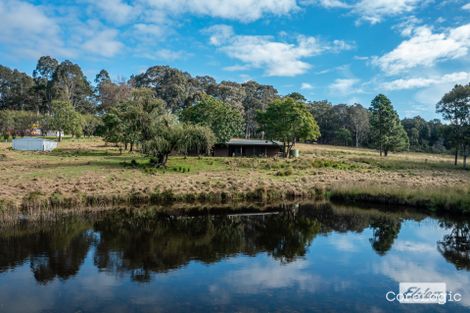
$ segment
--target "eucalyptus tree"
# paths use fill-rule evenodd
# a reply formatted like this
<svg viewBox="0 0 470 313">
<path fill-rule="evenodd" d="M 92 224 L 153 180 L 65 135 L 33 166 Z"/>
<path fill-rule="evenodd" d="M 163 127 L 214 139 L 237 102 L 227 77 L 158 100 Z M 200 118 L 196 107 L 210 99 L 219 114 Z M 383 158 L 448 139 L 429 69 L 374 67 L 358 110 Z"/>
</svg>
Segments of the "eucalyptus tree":
<svg viewBox="0 0 470 313">
<path fill-rule="evenodd" d="M 237 110 L 243 115 L 245 110 L 244 111 L 243 102 L 246 97 L 246 92 L 242 85 L 238 83 L 229 81 L 223 81 L 218 84 L 214 86 L 210 86 L 206 91 L 207 94 L 212 96 L 228 104 Z"/>
<path fill-rule="evenodd" d="M 368 110 L 364 108 L 361 104 L 356 103 L 349 107 L 348 110 L 349 129 L 352 131 L 354 138 L 354 143 L 356 147 L 359 147 L 361 144 L 367 137 L 369 130 L 369 114 Z"/>
<path fill-rule="evenodd" d="M 91 86 L 84 75 L 79 65 L 73 63 L 67 60 L 66 60 L 58 65 L 53 75 L 52 87 L 54 99 L 70 102 L 77 111 L 83 113 L 89 113 L 95 110 L 92 100 L 93 91 Z"/>
<path fill-rule="evenodd" d="M 451 135 L 454 143 L 455 151 L 455 159 L 454 164 L 457 165 L 458 160 L 459 148 L 463 149 L 464 161 L 464 168 L 466 168 L 466 161 L 468 152 L 467 148 L 470 142 L 470 83 L 466 85 L 455 85 L 453 89 L 444 95 L 440 101 L 436 105 L 437 112 L 442 114 L 443 118 L 448 121 L 452 127 Z"/>
<path fill-rule="evenodd" d="M 0 109 L 25 110 L 36 110 L 36 103 L 33 95 L 34 81 L 30 76 L 15 69 L 11 69 L 7 67 L 0 65 Z"/>
<path fill-rule="evenodd" d="M 306 100 L 305 96 L 298 92 L 293 92 L 287 95 L 287 97 L 289 97 L 297 101 L 299 101 L 305 103 L 307 102 L 307 98 Z"/>
<path fill-rule="evenodd" d="M 165 101 L 168 109 L 172 112 L 178 112 L 185 108 L 188 104 L 188 99 L 192 99 L 196 91 L 193 87 L 192 82 L 192 78 L 189 74 L 167 66 L 152 66 L 143 73 L 135 76 L 131 79 L 136 88 L 137 87 L 149 88 L 153 90 L 157 97 Z"/>
<path fill-rule="evenodd" d="M 53 76 L 59 64 L 59 63 L 55 58 L 48 56 L 41 56 L 38 61 L 35 69 L 33 72 L 33 77 L 35 84 L 36 99 L 39 110 L 43 112 L 50 113 L 51 109 L 51 105 L 53 98 L 52 83 L 53 85 Z"/>
<path fill-rule="evenodd" d="M 279 98 L 278 92 L 273 86 L 260 84 L 254 81 L 249 81 L 242 84 L 246 95 L 243 103 L 245 114 L 245 135 L 247 138 L 251 137 L 256 136 L 257 132 L 259 128 L 257 122 L 257 111 L 263 111 L 267 108 L 270 103 Z"/>
</svg>

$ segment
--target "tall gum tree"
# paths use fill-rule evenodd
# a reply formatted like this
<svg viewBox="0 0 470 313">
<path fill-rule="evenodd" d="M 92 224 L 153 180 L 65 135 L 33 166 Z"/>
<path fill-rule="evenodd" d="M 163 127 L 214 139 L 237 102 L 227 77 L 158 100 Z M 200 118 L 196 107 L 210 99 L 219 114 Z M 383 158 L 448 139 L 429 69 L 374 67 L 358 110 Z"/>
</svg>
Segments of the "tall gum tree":
<svg viewBox="0 0 470 313">
<path fill-rule="evenodd" d="M 452 127 L 451 135 L 455 146 L 455 157 L 454 164 L 457 165 L 458 160 L 459 148 L 462 148 L 464 158 L 463 165 L 465 169 L 467 166 L 466 161 L 468 152 L 467 150 L 470 139 L 470 83 L 466 85 L 455 85 L 451 91 L 445 94 L 436 106 L 436 111 L 441 114 L 445 120 L 449 121 Z"/>
</svg>

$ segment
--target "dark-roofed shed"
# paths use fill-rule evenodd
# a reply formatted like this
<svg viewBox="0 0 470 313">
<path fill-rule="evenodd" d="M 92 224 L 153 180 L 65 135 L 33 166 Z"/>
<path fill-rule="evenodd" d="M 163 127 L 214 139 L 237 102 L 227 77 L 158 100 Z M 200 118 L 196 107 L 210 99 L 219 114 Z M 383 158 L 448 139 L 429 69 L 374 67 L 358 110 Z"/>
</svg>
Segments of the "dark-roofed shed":
<svg viewBox="0 0 470 313">
<path fill-rule="evenodd" d="M 221 144 L 216 144 L 213 151 L 214 156 L 258 156 L 271 157 L 279 155 L 281 152 L 282 143 L 277 141 L 257 139 L 231 139 L 229 142 Z"/>
</svg>

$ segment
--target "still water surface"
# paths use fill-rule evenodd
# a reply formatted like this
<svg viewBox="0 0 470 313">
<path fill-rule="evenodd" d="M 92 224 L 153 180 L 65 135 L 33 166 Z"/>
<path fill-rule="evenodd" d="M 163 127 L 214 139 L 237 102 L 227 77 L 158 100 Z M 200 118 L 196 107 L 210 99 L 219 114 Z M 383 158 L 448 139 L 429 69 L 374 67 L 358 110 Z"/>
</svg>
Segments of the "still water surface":
<svg viewBox="0 0 470 313">
<path fill-rule="evenodd" d="M 386 213 L 378 210 L 343 207 L 300 205 L 281 209 L 276 213 L 267 215 L 182 217 L 158 215 L 150 210 L 136 212 L 124 211 L 85 217 L 69 217 L 56 222 L 28 224 L 0 228 L 0 312 L 274 312 L 470 312 L 470 221 L 432 218 L 416 213 Z M 387 291 L 398 291 L 399 281 L 414 282 L 418 281 L 446 282 L 448 290 L 462 293 L 462 302 L 442 305 L 425 305 L 390 303 L 384 298 Z"/>
</svg>

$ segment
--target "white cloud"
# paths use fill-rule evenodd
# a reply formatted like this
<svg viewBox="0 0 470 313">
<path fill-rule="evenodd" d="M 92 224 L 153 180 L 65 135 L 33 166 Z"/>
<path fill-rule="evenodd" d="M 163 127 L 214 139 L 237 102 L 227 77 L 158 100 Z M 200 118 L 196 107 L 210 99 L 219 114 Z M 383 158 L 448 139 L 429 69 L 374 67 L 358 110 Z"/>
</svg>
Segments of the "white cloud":
<svg viewBox="0 0 470 313">
<path fill-rule="evenodd" d="M 440 61 L 459 58 L 467 55 L 470 48 L 470 23 L 441 33 L 433 33 L 430 27 L 425 26 L 414 29 L 411 38 L 402 42 L 400 45 L 390 52 L 380 57 L 374 59 L 373 63 L 377 65 L 384 71 L 390 74 L 395 74 L 420 66 L 429 67 Z"/>
<path fill-rule="evenodd" d="M 462 9 L 466 10 L 470 10 L 470 2 L 462 6 Z"/>
<path fill-rule="evenodd" d="M 302 83 L 300 88 L 303 90 L 310 90 L 314 88 L 314 87 L 309 83 L 303 82 L 305 83 Z"/>
<path fill-rule="evenodd" d="M 382 21 L 384 17 L 389 16 L 393 16 L 400 15 L 404 13 L 408 13 L 412 11 L 416 8 L 419 3 L 419 0 L 360 0 L 353 8 L 352 12 L 360 16 L 360 21 L 365 21 L 374 24 L 378 23 Z"/>
<path fill-rule="evenodd" d="M 391 28 L 399 31 L 402 36 L 407 37 L 411 36 L 414 30 L 418 24 L 422 22 L 421 20 L 414 16 L 406 17 L 403 21 L 396 25 Z"/>
<path fill-rule="evenodd" d="M 228 25 L 224 25 L 223 24 L 219 25 L 214 25 L 204 30 L 205 33 L 211 34 L 210 39 L 210 43 L 217 46 L 222 44 L 226 42 L 232 37 L 234 36 L 234 32 L 232 27 Z"/>
<path fill-rule="evenodd" d="M 101 0 L 97 1 L 93 0 L 89 0 L 107 20 L 113 22 L 117 24 L 122 24 L 130 21 L 135 13 L 136 9 L 130 5 L 120 0 Z"/>
<path fill-rule="evenodd" d="M 333 83 L 329 85 L 329 89 L 332 94 L 346 95 L 354 93 L 358 91 L 357 87 L 355 85 L 360 81 L 357 79 L 353 78 L 351 79 L 336 79 Z"/>
<path fill-rule="evenodd" d="M 214 0 L 145 0 L 146 4 L 157 14 L 164 14 L 169 15 L 189 13 L 206 16 L 237 20 L 245 22 L 249 22 L 257 20 L 266 14 L 279 15 L 285 15 L 290 13 L 299 9 L 296 0 L 242 0 L 236 1 Z"/>
<path fill-rule="evenodd" d="M 134 30 L 138 32 L 138 33 L 134 35 L 140 35 L 144 34 L 146 35 L 157 36 L 157 37 L 165 35 L 165 31 L 163 27 L 159 25 L 155 24 L 150 24 L 138 23 L 134 25 L 133 26 Z"/>
<path fill-rule="evenodd" d="M 57 56 L 71 56 L 72 52 L 64 47 L 63 43 L 60 37 L 60 29 L 58 24 L 44 13 L 41 7 L 30 4 L 25 2 L 13 0 L 5 0 L 0 2 L 0 19 L 1 23 L 0 32 L 0 44 L 7 47 L 12 55 L 16 55 L 35 58 L 45 54 L 53 54 Z"/>
<path fill-rule="evenodd" d="M 94 34 L 94 36 L 87 40 L 83 44 L 83 49 L 94 54 L 106 57 L 111 57 L 117 54 L 122 48 L 123 44 L 116 39 L 117 31 L 111 29 L 107 29 Z"/>
<path fill-rule="evenodd" d="M 302 2 L 304 4 L 317 4 L 325 8 L 349 8 L 352 6 L 347 3 L 343 1 L 339 0 L 307 0 Z"/>
<path fill-rule="evenodd" d="M 383 83 L 382 86 L 385 90 L 398 90 L 418 88 L 429 87 L 433 85 L 441 84 L 446 83 L 444 84 L 467 83 L 470 79 L 470 72 L 456 72 L 452 73 L 438 76 L 424 77 L 419 77 L 404 79 L 399 79 L 388 82 Z"/>
<path fill-rule="evenodd" d="M 330 50 L 335 52 L 339 52 L 345 50 L 351 50 L 355 48 L 355 43 L 349 43 L 345 41 L 341 40 L 333 40 L 332 44 L 328 47 L 325 48 L 328 50 Z"/>
<path fill-rule="evenodd" d="M 260 68 L 265 70 L 265 74 L 269 76 L 294 76 L 304 74 L 312 66 L 303 59 L 328 51 L 335 52 L 352 48 L 351 44 L 338 40 L 328 43 L 319 42 L 318 38 L 300 35 L 296 37 L 295 43 L 277 41 L 271 36 L 250 36 L 236 35 L 231 27 L 226 25 L 216 25 L 204 30 L 211 35 L 209 40 L 212 45 L 218 46 L 219 50 L 225 53 L 230 57 L 243 62 L 243 64 L 229 67 L 226 69 L 233 70 L 245 70 L 249 68 Z"/>
<path fill-rule="evenodd" d="M 305 73 L 311 66 L 307 63 L 301 60 L 301 59 L 315 55 L 320 53 L 321 48 L 314 37 L 305 37 L 301 36 L 297 38 L 297 44 L 292 44 L 273 41 L 271 37 L 257 36 L 235 36 L 230 44 L 220 49 L 231 57 L 239 60 L 256 68 L 264 68 L 267 76 L 294 76 Z"/>
<path fill-rule="evenodd" d="M 371 24 L 375 24 L 381 22 L 386 17 L 393 16 L 397 16 L 414 11 L 420 3 L 420 0 L 362 0 L 354 2 L 353 1 L 331 0 L 306 0 L 300 3 L 307 4 L 315 4 L 329 9 L 332 8 L 336 8 L 349 9 L 351 14 L 358 16 L 358 23 L 367 22 Z"/>
</svg>

